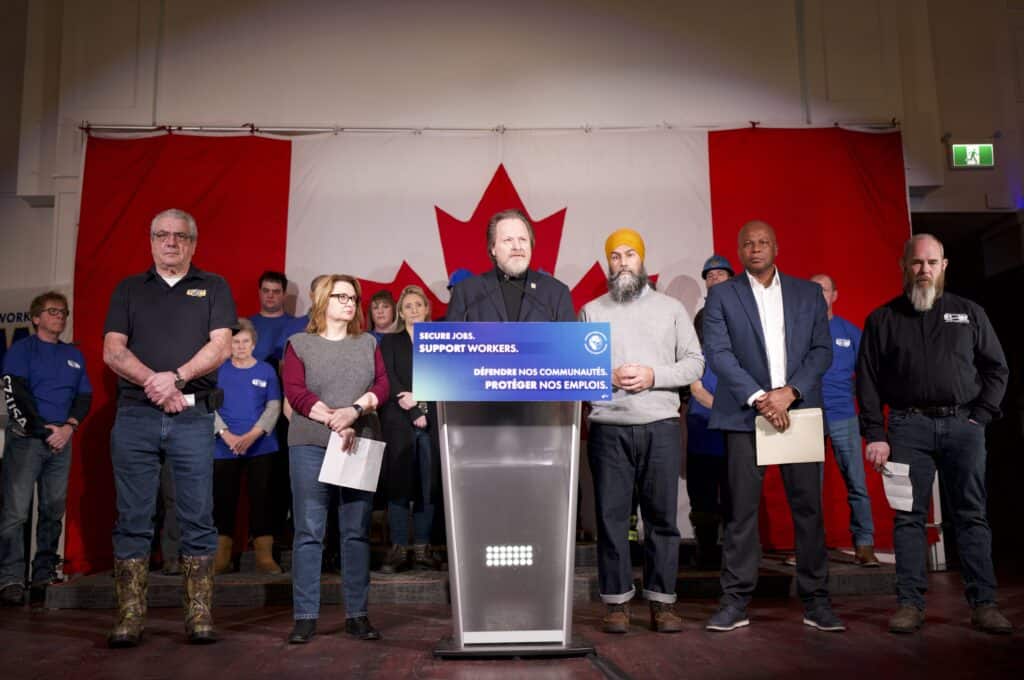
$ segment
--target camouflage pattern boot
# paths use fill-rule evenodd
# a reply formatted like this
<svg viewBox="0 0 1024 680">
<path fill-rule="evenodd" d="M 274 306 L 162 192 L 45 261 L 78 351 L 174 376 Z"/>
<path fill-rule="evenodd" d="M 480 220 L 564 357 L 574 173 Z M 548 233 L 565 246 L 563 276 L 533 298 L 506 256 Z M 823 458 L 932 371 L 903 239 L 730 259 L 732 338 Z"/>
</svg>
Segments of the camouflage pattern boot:
<svg viewBox="0 0 1024 680">
<path fill-rule="evenodd" d="M 149 562 L 148 557 L 122 560 L 115 560 L 114 567 L 115 591 L 118 609 L 117 622 L 108 637 L 108 645 L 112 648 L 134 647 L 139 644 L 144 629 L 147 606 L 147 593 Z"/>
<path fill-rule="evenodd" d="M 184 593 L 183 602 L 185 618 L 185 628 L 190 644 L 206 644 L 216 642 L 217 638 L 213 628 L 212 603 L 214 584 L 214 555 L 200 556 L 185 555 L 180 558 L 184 575 Z"/>
</svg>

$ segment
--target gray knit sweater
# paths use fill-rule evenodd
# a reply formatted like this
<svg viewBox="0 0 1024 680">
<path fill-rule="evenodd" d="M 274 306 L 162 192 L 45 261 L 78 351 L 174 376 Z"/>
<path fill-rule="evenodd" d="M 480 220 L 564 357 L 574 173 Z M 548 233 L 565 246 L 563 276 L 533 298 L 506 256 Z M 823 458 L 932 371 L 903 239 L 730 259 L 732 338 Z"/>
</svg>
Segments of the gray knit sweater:
<svg viewBox="0 0 1024 680">
<path fill-rule="evenodd" d="M 612 370 L 627 362 L 653 367 L 655 384 L 651 388 L 635 394 L 615 388 L 611 402 L 593 402 L 589 421 L 606 424 L 627 425 L 643 424 L 678 417 L 680 404 L 678 388 L 691 384 L 703 375 L 704 359 L 691 319 L 682 304 L 676 299 L 647 288 L 636 300 L 617 304 L 608 293 L 585 305 L 580 312 L 580 321 L 611 322 Z"/>
<path fill-rule="evenodd" d="M 331 408 L 352 404 L 374 385 L 376 342 L 371 334 L 365 333 L 340 340 L 329 340 L 314 334 L 300 333 L 290 337 L 289 341 L 293 350 L 304 366 L 306 386 Z M 330 428 L 295 411 L 290 422 L 288 436 L 288 446 L 308 445 L 326 447 L 330 436 Z M 360 436 L 372 436 L 373 425 L 377 424 L 376 416 L 361 418 L 356 424 L 356 429 Z"/>
</svg>

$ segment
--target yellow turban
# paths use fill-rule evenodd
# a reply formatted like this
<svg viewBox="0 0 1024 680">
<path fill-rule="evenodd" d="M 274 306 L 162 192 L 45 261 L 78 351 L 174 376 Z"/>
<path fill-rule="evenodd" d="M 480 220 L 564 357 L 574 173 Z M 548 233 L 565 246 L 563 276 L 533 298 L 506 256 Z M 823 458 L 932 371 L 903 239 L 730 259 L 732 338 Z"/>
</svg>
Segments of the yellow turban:
<svg viewBox="0 0 1024 680">
<path fill-rule="evenodd" d="M 642 260 L 645 258 L 645 247 L 644 242 L 639 233 L 634 230 L 626 228 L 622 228 L 612 233 L 607 239 L 605 245 L 606 258 L 610 259 L 611 253 L 620 246 L 627 245 L 636 251 Z"/>
</svg>

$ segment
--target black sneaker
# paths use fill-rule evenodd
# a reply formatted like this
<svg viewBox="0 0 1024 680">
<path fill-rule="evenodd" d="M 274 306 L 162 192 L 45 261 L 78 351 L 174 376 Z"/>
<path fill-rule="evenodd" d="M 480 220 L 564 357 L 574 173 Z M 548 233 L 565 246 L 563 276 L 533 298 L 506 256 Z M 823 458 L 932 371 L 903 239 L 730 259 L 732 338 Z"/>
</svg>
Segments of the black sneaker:
<svg viewBox="0 0 1024 680">
<path fill-rule="evenodd" d="M 0 605 L 12 607 L 20 607 L 24 605 L 25 593 L 25 589 L 23 585 L 19 583 L 12 583 L 0 589 Z"/>
<path fill-rule="evenodd" d="M 306 644 L 316 635 L 317 619 L 299 619 L 295 621 L 293 629 L 287 640 L 289 644 Z"/>
<path fill-rule="evenodd" d="M 749 622 L 745 609 L 740 609 L 731 605 L 723 605 L 719 609 L 708 621 L 705 627 L 708 631 L 722 632 L 726 632 L 734 630 L 738 628 L 748 626 Z"/>
<path fill-rule="evenodd" d="M 345 622 L 345 630 L 347 634 L 361 640 L 377 640 L 381 639 L 381 635 L 370 623 L 367 616 L 361 616 L 353 618 L 347 618 Z"/>
<path fill-rule="evenodd" d="M 804 611 L 803 624 L 825 632 L 841 632 L 846 630 L 846 626 L 843 623 L 828 605 L 820 605 Z"/>
</svg>

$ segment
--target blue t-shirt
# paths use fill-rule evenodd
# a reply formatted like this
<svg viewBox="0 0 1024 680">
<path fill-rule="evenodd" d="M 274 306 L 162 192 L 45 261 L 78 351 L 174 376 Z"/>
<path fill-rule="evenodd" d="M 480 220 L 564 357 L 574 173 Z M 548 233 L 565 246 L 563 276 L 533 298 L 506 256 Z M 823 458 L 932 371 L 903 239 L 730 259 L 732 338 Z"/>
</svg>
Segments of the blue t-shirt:
<svg viewBox="0 0 1024 680">
<path fill-rule="evenodd" d="M 686 419 L 687 427 L 687 451 L 691 454 L 724 456 L 724 436 L 721 431 L 708 429 L 708 425 L 711 410 L 699 403 L 695 397 L 691 396 Z M 706 363 L 705 370 L 701 380 L 702 384 L 707 391 L 714 395 L 717 388 L 717 377 Z"/>
<path fill-rule="evenodd" d="M 830 367 L 823 377 L 822 390 L 826 420 L 832 422 L 856 417 L 854 402 L 854 375 L 861 338 L 861 332 L 855 325 L 840 317 L 834 315 L 829 324 L 832 340 L 833 360 Z"/>
<path fill-rule="evenodd" d="M 286 313 L 278 317 L 265 317 L 259 314 L 249 317 L 257 332 L 257 343 L 252 355 L 259 361 L 266 361 L 281 362 L 285 341 L 288 337 L 285 332 L 292 324 L 294 317 Z"/>
<path fill-rule="evenodd" d="M 278 350 L 280 355 L 283 356 L 283 352 L 288 340 L 293 334 L 305 332 L 309 322 L 309 316 L 308 314 L 298 317 L 292 317 L 287 325 L 283 329 L 280 337 Z"/>
<path fill-rule="evenodd" d="M 249 431 L 262 415 L 268 401 L 281 400 L 281 390 L 277 374 L 271 366 L 264 362 L 258 362 L 250 368 L 237 368 L 229 360 L 222 365 L 218 372 L 218 385 L 224 392 L 224 403 L 217 411 L 232 434 L 241 435 Z M 278 448 L 278 443 L 272 431 L 256 440 L 247 451 L 245 455 L 250 457 L 276 452 Z M 222 439 L 218 437 L 216 442 L 215 459 L 232 459 L 236 458 Z"/>
<path fill-rule="evenodd" d="M 92 388 L 85 370 L 85 360 L 78 347 L 62 342 L 48 343 L 33 335 L 15 342 L 5 354 L 2 372 L 25 379 L 34 398 L 40 418 L 46 423 L 62 423 L 66 421 L 74 398 L 79 394 L 92 393 Z"/>
</svg>

